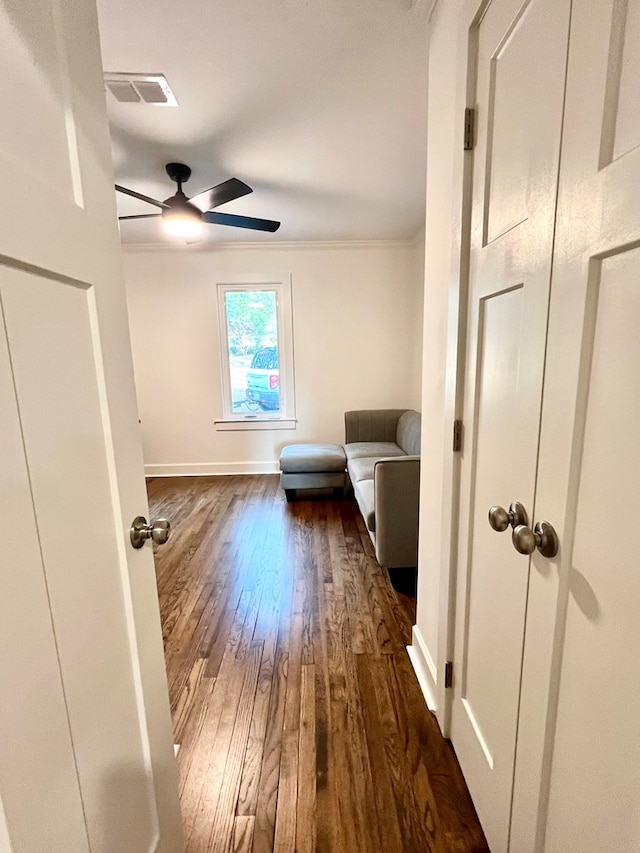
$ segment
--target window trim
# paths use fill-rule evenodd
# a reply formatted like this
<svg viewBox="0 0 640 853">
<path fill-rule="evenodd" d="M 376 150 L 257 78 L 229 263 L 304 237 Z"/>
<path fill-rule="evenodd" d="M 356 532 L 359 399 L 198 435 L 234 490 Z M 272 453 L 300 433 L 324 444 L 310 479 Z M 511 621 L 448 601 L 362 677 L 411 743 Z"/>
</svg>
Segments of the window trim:
<svg viewBox="0 0 640 853">
<path fill-rule="evenodd" d="M 292 290 L 290 273 L 277 275 L 244 275 L 216 283 L 218 312 L 218 332 L 220 352 L 221 390 L 222 416 L 214 421 L 217 430 L 277 429 L 294 429 L 296 424 L 295 415 Z M 276 292 L 276 305 L 280 391 L 280 410 L 276 415 L 265 412 L 241 414 L 230 409 L 232 400 L 226 308 L 226 293 L 271 290 Z"/>
</svg>

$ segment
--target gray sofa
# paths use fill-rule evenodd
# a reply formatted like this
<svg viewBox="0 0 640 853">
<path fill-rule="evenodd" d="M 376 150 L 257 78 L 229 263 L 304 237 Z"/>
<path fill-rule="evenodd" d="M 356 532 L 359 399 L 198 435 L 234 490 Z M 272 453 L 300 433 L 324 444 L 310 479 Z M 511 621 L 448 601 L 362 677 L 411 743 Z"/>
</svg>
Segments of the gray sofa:
<svg viewBox="0 0 640 853">
<path fill-rule="evenodd" d="M 420 464 L 420 440 L 421 420 L 419 412 L 403 409 L 349 411 L 345 413 L 345 452 L 347 460 L 347 470 L 354 494 L 375 549 L 376 557 L 381 566 L 392 568 L 417 566 Z"/>
</svg>

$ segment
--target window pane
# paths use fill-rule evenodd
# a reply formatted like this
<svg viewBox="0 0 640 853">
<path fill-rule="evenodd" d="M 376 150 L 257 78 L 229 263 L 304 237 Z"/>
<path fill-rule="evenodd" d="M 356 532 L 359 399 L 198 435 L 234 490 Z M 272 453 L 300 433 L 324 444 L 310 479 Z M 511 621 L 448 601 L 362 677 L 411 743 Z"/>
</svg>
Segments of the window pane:
<svg viewBox="0 0 640 853">
<path fill-rule="evenodd" d="M 280 413 L 280 395 L 276 291 L 271 290 L 226 291 L 225 300 L 231 393 L 231 408 L 234 413 L 247 414 L 263 411 Z"/>
</svg>

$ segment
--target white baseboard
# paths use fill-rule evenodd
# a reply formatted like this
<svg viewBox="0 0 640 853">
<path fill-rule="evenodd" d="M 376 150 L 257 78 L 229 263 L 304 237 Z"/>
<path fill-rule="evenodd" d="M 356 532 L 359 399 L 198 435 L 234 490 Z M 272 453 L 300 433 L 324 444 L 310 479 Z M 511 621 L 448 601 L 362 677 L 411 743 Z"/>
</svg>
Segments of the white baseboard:
<svg viewBox="0 0 640 853">
<path fill-rule="evenodd" d="M 414 625 L 412 631 L 412 645 L 406 647 L 419 684 L 428 708 L 435 713 L 438 709 L 437 697 L 437 670 L 431 657 L 418 626 Z"/>
<path fill-rule="evenodd" d="M 203 476 L 210 476 L 246 474 L 270 474 L 279 473 L 279 465 L 278 461 L 262 462 L 257 462 L 199 463 L 165 464 L 153 464 L 145 465 L 145 477 Z"/>
</svg>

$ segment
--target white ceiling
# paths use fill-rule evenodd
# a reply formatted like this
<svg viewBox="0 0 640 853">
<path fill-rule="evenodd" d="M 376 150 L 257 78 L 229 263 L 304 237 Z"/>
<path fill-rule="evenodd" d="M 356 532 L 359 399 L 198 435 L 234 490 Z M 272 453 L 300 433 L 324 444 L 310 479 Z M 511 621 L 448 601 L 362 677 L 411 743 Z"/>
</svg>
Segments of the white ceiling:
<svg viewBox="0 0 640 853">
<path fill-rule="evenodd" d="M 281 220 L 282 226 L 275 235 L 216 225 L 206 226 L 207 242 L 254 242 L 410 239 L 424 222 L 427 53 L 427 0 L 129 0 L 98 0 L 104 70 L 112 72 L 164 72 L 180 106 L 174 107 L 119 103 L 107 92 L 116 182 L 161 200 L 176 191 L 163 166 L 175 160 L 189 164 L 194 171 L 185 192 L 191 196 L 232 176 L 247 182 L 255 192 L 227 204 L 220 211 Z M 157 219 L 120 223 L 123 243 L 165 242 Z M 148 204 L 117 194 L 119 215 L 156 212 Z"/>
</svg>

